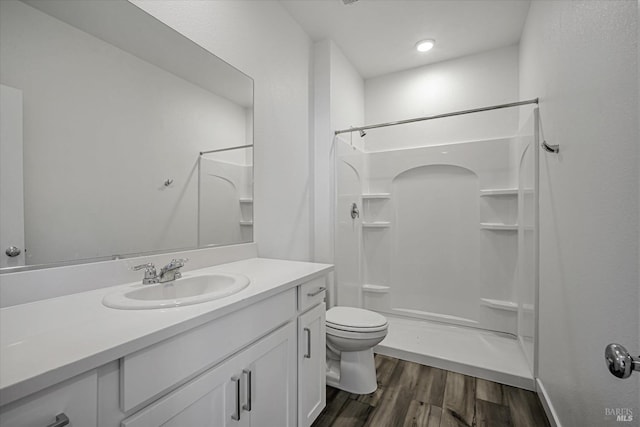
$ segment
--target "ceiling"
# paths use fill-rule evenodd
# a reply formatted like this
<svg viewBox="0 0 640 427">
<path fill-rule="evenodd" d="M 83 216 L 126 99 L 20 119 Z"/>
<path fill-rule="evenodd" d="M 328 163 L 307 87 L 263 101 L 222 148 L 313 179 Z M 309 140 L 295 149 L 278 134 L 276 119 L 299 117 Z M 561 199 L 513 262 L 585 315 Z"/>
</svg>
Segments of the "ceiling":
<svg viewBox="0 0 640 427">
<path fill-rule="evenodd" d="M 330 39 L 336 43 L 364 78 L 368 78 L 510 45 L 519 42 L 531 0 L 360 0 L 346 6 L 341 0 L 281 0 L 282 4 L 314 41 Z M 436 39 L 436 45 L 430 52 L 420 54 L 415 49 L 415 43 L 423 39 Z"/>
</svg>

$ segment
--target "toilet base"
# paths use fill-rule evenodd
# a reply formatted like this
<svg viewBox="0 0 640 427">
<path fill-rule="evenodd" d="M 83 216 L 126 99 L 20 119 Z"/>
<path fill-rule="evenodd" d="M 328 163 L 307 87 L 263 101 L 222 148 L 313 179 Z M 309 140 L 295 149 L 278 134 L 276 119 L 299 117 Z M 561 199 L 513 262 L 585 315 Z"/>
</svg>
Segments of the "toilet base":
<svg viewBox="0 0 640 427">
<path fill-rule="evenodd" d="M 327 366 L 327 385 L 331 386 L 350 393 L 359 394 L 368 394 L 376 391 L 377 387 L 375 364 L 373 354 L 373 348 L 361 351 L 353 352 L 341 352 L 340 356 L 339 367 L 336 361 L 328 361 Z"/>
</svg>

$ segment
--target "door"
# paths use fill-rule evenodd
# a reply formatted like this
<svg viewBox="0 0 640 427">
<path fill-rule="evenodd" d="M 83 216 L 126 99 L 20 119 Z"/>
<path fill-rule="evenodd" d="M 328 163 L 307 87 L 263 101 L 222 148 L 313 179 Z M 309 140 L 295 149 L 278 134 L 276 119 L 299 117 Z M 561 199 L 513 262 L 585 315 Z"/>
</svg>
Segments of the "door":
<svg viewBox="0 0 640 427">
<path fill-rule="evenodd" d="M 298 427 L 309 427 L 324 408 L 326 404 L 326 332 L 325 321 L 326 313 L 325 304 L 323 302 L 299 317 L 298 324 L 298 382 L 300 386 L 298 392 Z"/>
<path fill-rule="evenodd" d="M 0 268 L 21 266 L 25 265 L 24 234 L 23 167 L 23 126 L 22 91 L 0 84 L 0 251 Z"/>
</svg>

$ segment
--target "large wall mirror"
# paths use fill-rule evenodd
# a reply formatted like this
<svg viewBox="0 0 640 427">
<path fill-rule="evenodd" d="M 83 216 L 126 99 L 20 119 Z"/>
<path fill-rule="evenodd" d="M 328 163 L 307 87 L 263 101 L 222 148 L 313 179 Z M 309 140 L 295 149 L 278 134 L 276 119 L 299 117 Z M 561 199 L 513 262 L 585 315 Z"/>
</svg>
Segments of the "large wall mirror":
<svg viewBox="0 0 640 427">
<path fill-rule="evenodd" d="M 0 257 L 1 272 L 253 241 L 253 80 L 126 0 L 1 0 L 0 5 L 0 82 L 1 86 L 0 129 Z"/>
</svg>

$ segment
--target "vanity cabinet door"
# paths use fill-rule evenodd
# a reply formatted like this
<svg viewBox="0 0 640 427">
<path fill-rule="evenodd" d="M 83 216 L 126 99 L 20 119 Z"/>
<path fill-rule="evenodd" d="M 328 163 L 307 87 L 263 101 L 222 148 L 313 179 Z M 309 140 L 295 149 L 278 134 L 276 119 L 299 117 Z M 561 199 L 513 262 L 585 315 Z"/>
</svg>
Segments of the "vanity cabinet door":
<svg viewBox="0 0 640 427">
<path fill-rule="evenodd" d="M 233 378 L 233 374 L 238 368 L 237 363 L 234 359 L 230 360 L 210 369 L 182 387 L 153 403 L 122 422 L 123 427 L 220 427 L 244 427 L 249 425 L 248 421 L 242 424 L 232 419 L 236 407 L 239 403 L 240 385 L 239 379 Z"/>
<path fill-rule="evenodd" d="M 218 365 L 206 371 L 181 387 L 146 407 L 122 422 L 122 427 L 246 427 L 251 426 L 276 427 L 295 427 L 295 388 L 296 384 L 295 355 L 295 326 L 293 322 L 289 323 Z"/>
<path fill-rule="evenodd" d="M 298 382 L 299 386 L 298 393 L 298 409 L 299 427 L 309 427 L 324 408 L 326 404 L 326 334 L 325 319 L 326 313 L 325 304 L 323 303 L 298 317 Z"/>
<path fill-rule="evenodd" d="M 232 420 L 230 415 L 233 411 L 234 391 L 235 385 L 229 378 L 225 378 L 206 394 L 179 412 L 166 423 L 158 424 L 164 427 L 184 427 L 188 426 L 199 427 L 245 426 L 249 425 L 248 420 L 245 422 L 237 422 Z"/>
<path fill-rule="evenodd" d="M 297 346 L 295 321 L 290 323 L 269 336 L 265 341 L 258 343 L 249 350 L 250 362 L 242 368 L 243 381 L 246 386 L 245 399 L 242 406 L 250 415 L 252 427 L 296 427 L 297 375 L 296 350 Z"/>
</svg>

